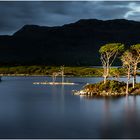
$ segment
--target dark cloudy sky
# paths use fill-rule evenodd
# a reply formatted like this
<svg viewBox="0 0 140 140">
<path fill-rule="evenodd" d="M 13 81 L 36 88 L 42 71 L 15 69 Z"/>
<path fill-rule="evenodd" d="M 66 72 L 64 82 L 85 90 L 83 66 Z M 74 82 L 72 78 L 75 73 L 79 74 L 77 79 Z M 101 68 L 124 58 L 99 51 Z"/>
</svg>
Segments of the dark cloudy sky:
<svg viewBox="0 0 140 140">
<path fill-rule="evenodd" d="M 62 25 L 68 23 L 74 22 L 80 19 L 93 18 L 106 20 L 107 19 L 118 19 L 122 18 L 140 21 L 140 2 L 136 2 L 128 1 L 129 2 L 121 1 L 107 1 L 81 1 L 83 2 L 77 1 L 78 2 L 74 1 L 69 2 L 63 1 L 52 2 L 46 1 L 33 1 L 28 2 L 26 1 L 22 2 L 18 1 L 4 2 L 0 1 L 0 34 L 11 34 L 20 29 L 23 25 L 28 24 L 33 24 L 49 26 L 53 26 Z"/>
</svg>

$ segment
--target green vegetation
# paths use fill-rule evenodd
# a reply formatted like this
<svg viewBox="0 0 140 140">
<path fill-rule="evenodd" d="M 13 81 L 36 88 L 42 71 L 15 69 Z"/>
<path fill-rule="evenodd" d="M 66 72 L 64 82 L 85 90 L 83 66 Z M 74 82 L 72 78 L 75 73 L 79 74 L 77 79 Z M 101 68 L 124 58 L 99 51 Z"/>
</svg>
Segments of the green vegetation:
<svg viewBox="0 0 140 140">
<path fill-rule="evenodd" d="M 140 83 L 136 83 L 137 68 L 139 63 L 140 63 L 140 44 L 138 44 L 130 46 L 130 49 L 124 51 L 124 45 L 119 43 L 111 43 L 103 46 L 99 49 L 99 52 L 101 56 L 100 58 L 102 63 L 103 68 L 102 75 L 104 79 L 104 81 L 99 82 L 101 83 L 90 84 L 85 86 L 83 90 L 77 91 L 76 90 L 76 94 L 82 95 L 99 96 L 118 96 L 134 94 L 140 94 Z M 124 68 L 118 69 L 112 69 L 111 71 L 111 66 L 113 63 L 118 54 L 121 54 L 122 52 L 122 55 L 120 55 L 120 58 L 122 62 L 122 67 Z M 120 82 L 119 79 L 120 75 L 124 75 L 127 76 L 127 82 Z M 116 82 L 115 80 L 107 80 L 108 77 L 110 77 L 113 76 L 116 78 Z M 132 76 L 133 78 L 133 83 L 129 83 L 131 78 Z"/>
<path fill-rule="evenodd" d="M 0 74 L 5 75 L 45 75 L 49 76 L 52 75 L 53 72 L 56 72 L 60 70 L 60 67 L 56 66 L 39 66 L 36 65 L 32 66 L 4 66 L 0 67 Z M 83 67 L 64 67 L 64 75 L 69 76 L 91 77 L 94 76 L 102 76 L 103 72 L 103 68 L 99 68 Z M 124 69 L 120 68 L 111 68 L 110 72 L 111 76 L 118 78 L 120 76 L 125 74 L 124 71 Z"/>
<path fill-rule="evenodd" d="M 102 68 L 82 67 L 63 67 L 64 72 L 63 70 L 65 76 L 79 76 L 83 77 L 90 76 L 90 77 L 97 76 L 103 76 L 104 80 L 99 83 L 91 84 L 84 87 L 83 91 L 79 92 L 79 94 L 89 95 L 106 96 L 119 96 L 131 94 L 140 94 L 140 83 L 136 83 L 136 77 L 137 73 L 138 65 L 140 62 L 140 44 L 132 45 L 129 50 L 124 51 L 124 45 L 120 43 L 108 43 L 110 44 L 103 45 L 99 50 L 101 60 L 102 64 Z M 61 75 L 62 67 L 56 66 L 47 66 L 43 65 L 39 66 L 38 65 L 34 65 L 32 66 L 14 66 L 8 67 L 6 66 L 0 67 L 0 74 L 3 75 L 42 75 L 51 76 L 54 74 L 55 77 L 59 72 Z M 118 55 L 122 62 L 122 68 L 113 68 L 111 67 L 114 61 Z M 127 78 L 127 82 L 120 82 L 119 80 L 120 76 L 126 76 Z M 115 80 L 108 80 L 109 77 L 114 77 Z M 133 83 L 129 83 L 132 76 L 133 80 Z"/>
<path fill-rule="evenodd" d="M 127 81 L 126 90 L 126 94 L 128 94 L 129 84 L 131 74 L 133 77 L 133 88 L 135 87 L 136 81 L 137 67 L 140 62 L 140 44 L 135 44 L 137 45 L 133 45 L 129 48 L 131 49 L 126 50 L 121 57 L 121 58 L 123 65 L 127 70 Z"/>
<path fill-rule="evenodd" d="M 103 71 L 104 83 L 106 83 L 106 81 L 109 76 L 109 74 L 110 68 L 115 59 L 119 53 L 120 51 L 121 53 L 124 49 L 124 45 L 120 43 L 111 43 L 107 44 L 103 46 L 102 45 L 99 51 L 99 52 L 101 55 L 101 57 L 100 58 L 103 66 L 103 70 L 105 71 Z"/>
<path fill-rule="evenodd" d="M 90 95 L 90 93 L 95 96 L 113 96 L 111 95 L 116 96 L 125 95 L 125 91 L 126 83 L 113 80 L 107 80 L 105 84 L 104 81 L 102 81 L 98 83 L 86 85 L 83 89 L 87 95 Z"/>
<path fill-rule="evenodd" d="M 86 85 L 83 87 L 83 91 L 85 91 L 84 95 L 100 96 L 122 96 L 126 95 L 126 84 L 125 82 L 121 82 L 114 80 L 107 80 L 105 85 L 103 81 L 102 81 L 98 83 Z M 140 95 L 140 83 L 139 83 L 135 85 L 135 88 L 133 88 L 132 84 L 129 84 L 129 88 L 128 91 L 129 95 Z"/>
<path fill-rule="evenodd" d="M 137 71 L 138 63 L 140 63 L 140 44 L 135 44 L 137 45 L 132 45 L 130 48 L 130 50 L 132 53 L 133 58 L 132 59 L 133 71 L 134 83 L 136 83 L 136 77 Z M 133 86 L 134 86 L 134 85 L 133 84 Z"/>
</svg>

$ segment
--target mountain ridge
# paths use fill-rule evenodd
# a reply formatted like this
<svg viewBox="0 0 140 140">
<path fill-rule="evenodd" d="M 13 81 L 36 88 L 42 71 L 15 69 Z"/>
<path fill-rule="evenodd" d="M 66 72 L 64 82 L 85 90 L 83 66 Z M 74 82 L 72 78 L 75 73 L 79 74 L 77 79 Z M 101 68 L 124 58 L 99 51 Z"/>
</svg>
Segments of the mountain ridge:
<svg viewBox="0 0 140 140">
<path fill-rule="evenodd" d="M 116 43 L 116 42 L 125 44 L 127 49 L 132 44 L 140 43 L 140 22 L 136 21 L 121 19 L 108 20 L 86 19 L 82 19 L 74 23 L 67 24 L 60 26 L 48 27 L 50 26 L 29 25 L 25 25 L 20 29 L 10 36 L 6 35 L 0 35 L 0 53 L 1 51 L 0 60 L 0 64 L 19 65 L 30 65 L 34 64 L 43 65 L 65 65 L 72 66 L 70 65 L 78 66 L 101 65 L 98 51 L 101 46 L 107 43 Z M 119 65 L 121 61 L 117 60 L 114 64 Z"/>
</svg>

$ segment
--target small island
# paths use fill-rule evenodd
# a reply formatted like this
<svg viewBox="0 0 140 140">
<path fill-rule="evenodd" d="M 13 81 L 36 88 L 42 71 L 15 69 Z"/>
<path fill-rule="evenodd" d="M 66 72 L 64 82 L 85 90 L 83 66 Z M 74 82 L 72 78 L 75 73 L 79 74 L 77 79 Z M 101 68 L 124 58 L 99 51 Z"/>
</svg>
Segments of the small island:
<svg viewBox="0 0 140 140">
<path fill-rule="evenodd" d="M 79 91 L 73 91 L 74 95 L 80 95 L 96 97 L 98 96 L 103 97 L 121 96 L 130 95 L 140 95 L 140 83 L 137 83 L 136 81 L 137 69 L 138 65 L 140 62 L 140 44 L 132 45 L 128 50 L 124 51 L 124 45 L 120 43 L 111 43 L 103 46 L 102 45 L 99 51 L 101 56 L 101 60 L 103 67 L 103 76 L 104 80 L 98 83 L 91 84 L 87 84 Z M 108 79 L 110 76 L 110 72 L 112 64 L 118 55 L 122 62 L 122 67 L 123 67 L 127 77 L 127 81 L 126 82 L 122 81 L 117 80 L 119 79 L 113 80 L 108 80 Z M 133 79 L 131 84 L 130 82 L 131 76 Z M 119 71 L 117 72 L 116 70 L 116 75 L 118 75 Z"/>
<path fill-rule="evenodd" d="M 105 85 L 103 81 L 102 81 L 98 83 L 92 84 L 88 84 L 83 87 L 80 91 L 73 91 L 73 94 L 76 95 L 88 96 L 97 97 L 112 97 L 112 96 L 114 97 L 125 96 L 129 94 L 130 95 L 140 95 L 140 83 L 135 84 L 135 85 L 134 89 L 132 83 L 129 84 L 128 94 L 126 94 L 126 83 L 124 82 L 120 82 L 116 80 L 107 80 Z"/>
</svg>

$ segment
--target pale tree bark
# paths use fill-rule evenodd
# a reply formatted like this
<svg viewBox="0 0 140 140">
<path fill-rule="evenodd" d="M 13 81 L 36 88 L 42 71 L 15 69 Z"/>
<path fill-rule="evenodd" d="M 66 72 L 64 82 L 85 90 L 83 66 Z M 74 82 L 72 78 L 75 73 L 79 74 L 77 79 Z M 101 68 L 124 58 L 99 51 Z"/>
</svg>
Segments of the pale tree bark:
<svg viewBox="0 0 140 140">
<path fill-rule="evenodd" d="M 61 71 L 62 81 L 62 85 L 64 82 L 64 66 L 61 66 Z"/>
<path fill-rule="evenodd" d="M 131 68 L 129 64 L 127 74 L 127 78 L 126 91 L 127 96 L 128 94 L 129 85 L 130 77 L 130 68 Z"/>
<path fill-rule="evenodd" d="M 132 60 L 133 70 L 133 88 L 134 88 L 136 83 L 136 79 L 137 69 L 138 63 L 140 63 L 140 44 L 134 44 L 136 45 L 132 45 L 130 51 L 131 49 L 132 54 L 132 58 L 133 62 Z"/>
<path fill-rule="evenodd" d="M 104 84 L 106 83 L 107 79 L 107 70 L 104 66 L 103 68 L 103 72 Z"/>
<path fill-rule="evenodd" d="M 107 77 L 107 61 L 105 60 L 106 56 L 105 54 L 101 54 L 101 60 L 103 67 L 103 72 L 104 84 L 106 83 Z"/>
<path fill-rule="evenodd" d="M 109 76 L 110 69 L 111 65 L 116 57 L 117 53 L 116 51 L 115 56 L 114 53 L 109 53 L 111 54 L 107 53 L 101 54 L 101 60 L 103 67 L 103 71 L 104 83 L 106 83 L 107 79 Z M 112 61 L 110 63 L 110 58 L 114 55 L 114 57 Z"/>
<path fill-rule="evenodd" d="M 106 83 L 108 76 L 109 78 L 110 68 L 111 66 L 119 52 L 120 52 L 124 49 L 124 45 L 119 43 L 110 43 L 108 44 L 107 44 L 101 47 L 99 51 L 101 55 L 101 60 L 103 67 L 103 71 L 104 83 Z"/>
<path fill-rule="evenodd" d="M 133 89 L 135 87 L 136 81 L 137 68 L 137 64 L 136 62 L 133 66 Z"/>
<path fill-rule="evenodd" d="M 137 69 L 137 62 L 134 66 L 134 83 L 136 83 L 136 79 Z"/>
<path fill-rule="evenodd" d="M 108 58 L 107 65 L 107 77 L 109 77 L 109 72 L 110 68 L 109 64 L 109 60 Z"/>
<path fill-rule="evenodd" d="M 105 74 L 104 79 L 104 84 L 105 84 L 107 80 L 107 76 Z"/>
<path fill-rule="evenodd" d="M 128 95 L 129 85 L 130 78 L 132 67 L 133 69 L 132 65 L 133 63 L 132 59 L 133 61 L 132 53 L 132 51 L 131 53 L 128 49 L 126 52 L 125 51 L 121 58 L 122 62 L 123 62 L 123 66 L 126 67 L 127 71 L 127 77 L 126 90 L 126 95 Z"/>
</svg>

